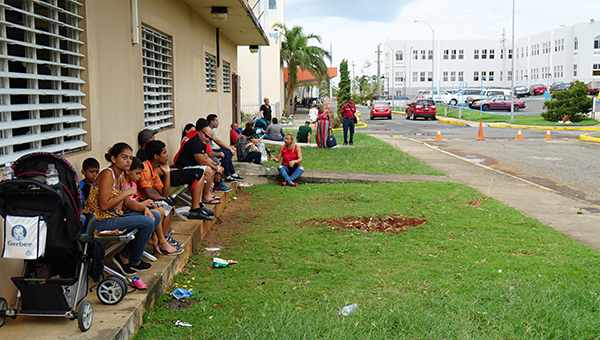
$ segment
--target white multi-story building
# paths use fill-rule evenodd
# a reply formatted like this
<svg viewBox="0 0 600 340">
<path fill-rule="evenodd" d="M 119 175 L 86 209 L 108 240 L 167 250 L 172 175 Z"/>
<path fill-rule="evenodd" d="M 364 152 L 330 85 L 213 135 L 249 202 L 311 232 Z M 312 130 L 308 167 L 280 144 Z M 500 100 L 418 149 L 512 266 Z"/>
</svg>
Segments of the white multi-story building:
<svg viewBox="0 0 600 340">
<path fill-rule="evenodd" d="M 434 87 L 449 90 L 455 90 L 466 87 L 510 87 L 511 83 L 512 51 L 510 38 L 502 39 L 436 40 L 432 51 L 432 40 L 388 40 L 382 45 L 384 83 L 381 92 L 399 95 L 414 95 L 418 90 L 431 89 L 433 76 Z M 570 82 L 576 80 L 587 82 L 593 79 L 600 79 L 600 23 L 592 21 L 569 26 L 565 26 L 515 39 L 515 85 L 528 86 L 541 83 L 547 86 L 554 82 Z M 388 82 L 393 72 L 395 81 Z"/>
<path fill-rule="evenodd" d="M 281 32 L 272 26 L 276 23 L 285 24 L 285 12 L 286 0 L 249 0 L 249 4 L 269 37 L 269 46 L 257 46 L 257 51 L 250 51 L 247 46 L 238 47 L 238 63 L 241 76 L 240 82 L 241 94 L 240 100 L 242 113 L 253 115 L 257 113 L 265 97 L 269 98 L 273 113 L 273 117 L 280 117 L 285 108 L 284 101 L 284 92 L 283 70 L 280 57 L 281 41 Z"/>
</svg>

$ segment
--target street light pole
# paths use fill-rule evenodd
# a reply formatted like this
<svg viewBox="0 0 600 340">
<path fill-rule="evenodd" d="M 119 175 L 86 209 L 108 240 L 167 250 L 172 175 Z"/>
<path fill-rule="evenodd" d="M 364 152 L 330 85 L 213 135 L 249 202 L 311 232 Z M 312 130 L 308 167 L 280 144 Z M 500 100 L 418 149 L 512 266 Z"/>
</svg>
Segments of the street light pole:
<svg viewBox="0 0 600 340">
<path fill-rule="evenodd" d="M 516 54 L 515 47 L 515 0 L 513 0 L 512 17 L 512 47 L 511 70 L 511 75 L 512 73 L 511 82 L 511 107 L 510 122 L 514 122 L 514 98 L 515 72 L 515 58 Z"/>
<path fill-rule="evenodd" d="M 391 59 L 392 65 L 391 69 L 392 69 L 391 79 L 394 79 L 394 83 L 392 85 L 392 93 L 393 91 L 392 98 L 392 106 L 394 106 L 395 102 L 395 73 L 394 67 L 395 61 L 395 52 L 393 48 L 389 45 L 386 43 L 380 43 L 380 45 L 382 44 L 387 46 L 391 49 L 392 55 Z M 390 94 L 389 89 L 389 85 L 390 77 L 388 77 L 388 97 Z"/>
<path fill-rule="evenodd" d="M 427 24 L 431 30 L 432 32 L 432 79 L 431 77 L 432 83 L 432 94 L 431 92 L 432 100 L 434 100 L 435 102 L 434 95 L 434 62 L 435 48 L 434 50 L 435 45 L 434 40 L 435 42 L 434 35 L 434 30 L 428 22 L 423 20 L 414 20 L 415 23 L 422 22 Z"/>
</svg>

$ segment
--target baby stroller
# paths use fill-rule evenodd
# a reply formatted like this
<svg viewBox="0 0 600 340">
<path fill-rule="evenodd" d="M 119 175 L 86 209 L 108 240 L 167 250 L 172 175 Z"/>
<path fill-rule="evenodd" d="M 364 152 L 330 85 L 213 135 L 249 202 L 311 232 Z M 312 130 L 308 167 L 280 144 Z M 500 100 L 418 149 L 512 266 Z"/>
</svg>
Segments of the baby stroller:
<svg viewBox="0 0 600 340">
<path fill-rule="evenodd" d="M 260 118 L 261 119 L 257 119 L 254 121 L 254 125 L 255 131 L 258 137 L 259 138 L 266 135 L 266 131 L 267 127 L 266 121 L 264 119 Z"/>
<path fill-rule="evenodd" d="M 91 327 L 93 311 L 91 302 L 83 299 L 87 296 L 88 278 L 88 269 L 93 239 L 93 223 L 88 223 L 87 230 L 82 230 L 81 220 L 82 206 L 80 191 L 75 170 L 64 158 L 45 152 L 39 152 L 26 155 L 18 159 L 13 166 L 15 179 L 0 182 L 0 213 L 5 220 L 4 224 L 3 257 L 24 259 L 23 276 L 10 278 L 19 290 L 14 308 L 8 308 L 7 301 L 0 297 L 0 327 L 4 322 L 6 317 L 16 318 L 17 315 L 65 317 L 72 320 L 77 319 L 79 327 L 84 333 Z M 54 164 L 59 174 L 59 183 L 54 185 L 45 184 L 48 164 Z"/>
</svg>

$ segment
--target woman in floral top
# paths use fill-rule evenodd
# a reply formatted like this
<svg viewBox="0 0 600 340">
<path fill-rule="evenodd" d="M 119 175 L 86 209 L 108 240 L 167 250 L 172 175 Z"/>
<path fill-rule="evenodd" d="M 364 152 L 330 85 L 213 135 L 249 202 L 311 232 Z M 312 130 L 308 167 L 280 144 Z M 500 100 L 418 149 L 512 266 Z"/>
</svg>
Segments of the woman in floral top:
<svg viewBox="0 0 600 340">
<path fill-rule="evenodd" d="M 123 176 L 124 172 L 129 169 L 133 158 L 131 147 L 125 143 L 116 143 L 105 155 L 105 159 L 112 164 L 100 172 L 95 180 L 86 203 L 86 211 L 94 214 L 96 221 L 96 230 L 101 231 L 115 230 L 128 231 L 138 229 L 135 239 L 127 243 L 120 253 L 114 256 L 113 260 L 123 273 L 130 275 L 140 271 L 149 269 L 152 265 L 142 260 L 142 254 L 145 246 L 154 230 L 160 223 L 160 216 L 157 212 L 151 211 L 145 206 L 132 200 L 129 196 L 137 194 L 135 188 L 126 189 Z M 125 214 L 124 207 L 131 211 Z"/>
</svg>

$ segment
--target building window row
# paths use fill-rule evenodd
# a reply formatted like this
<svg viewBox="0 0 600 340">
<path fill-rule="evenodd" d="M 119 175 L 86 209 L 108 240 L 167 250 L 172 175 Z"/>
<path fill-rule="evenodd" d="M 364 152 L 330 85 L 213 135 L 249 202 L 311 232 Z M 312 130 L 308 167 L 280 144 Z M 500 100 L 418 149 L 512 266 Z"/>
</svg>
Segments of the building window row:
<svg viewBox="0 0 600 340">
<path fill-rule="evenodd" d="M 464 50 L 450 50 L 446 49 L 448 50 L 444 50 L 443 55 L 443 59 L 449 59 L 454 60 L 458 59 L 460 60 L 464 59 Z"/>
<path fill-rule="evenodd" d="M 462 82 L 464 79 L 463 75 L 463 71 L 444 71 L 443 74 L 443 81 L 445 82 L 449 82 L 447 81 L 453 82 L 457 81 Z M 458 73 L 458 78 L 457 76 Z"/>
<path fill-rule="evenodd" d="M 559 39 L 555 40 L 555 47 L 554 51 L 556 52 L 563 51 L 564 49 L 564 39 Z"/>
<path fill-rule="evenodd" d="M 554 66 L 554 78 L 562 78 L 563 76 L 563 65 L 556 65 L 558 66 Z"/>
<path fill-rule="evenodd" d="M 146 26 L 142 26 L 142 54 L 144 98 L 144 119 L 145 127 L 154 130 L 164 129 L 173 125 L 172 74 L 172 37 L 163 34 Z"/>
<path fill-rule="evenodd" d="M 593 64 L 592 75 L 593 76 L 600 76 L 600 64 Z"/>
<path fill-rule="evenodd" d="M 81 100 L 84 95 L 80 87 L 85 83 L 81 78 L 81 73 L 84 69 L 80 63 L 84 55 L 79 51 L 83 43 L 80 35 L 85 31 L 79 27 L 83 17 L 78 14 L 81 2 L 65 0 L 61 1 L 3 1 L 0 10 L 0 91 L 0 164 L 13 161 L 23 155 L 36 151 L 43 151 L 59 154 L 80 150 L 87 145 L 82 138 L 87 133 L 81 125 L 87 120 L 82 116 L 83 107 Z"/>
<path fill-rule="evenodd" d="M 480 71 L 474 71 L 473 74 L 473 81 L 494 81 L 494 71 L 484 71 L 478 72 Z M 481 78 L 480 76 L 481 74 Z"/>
</svg>

